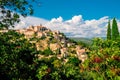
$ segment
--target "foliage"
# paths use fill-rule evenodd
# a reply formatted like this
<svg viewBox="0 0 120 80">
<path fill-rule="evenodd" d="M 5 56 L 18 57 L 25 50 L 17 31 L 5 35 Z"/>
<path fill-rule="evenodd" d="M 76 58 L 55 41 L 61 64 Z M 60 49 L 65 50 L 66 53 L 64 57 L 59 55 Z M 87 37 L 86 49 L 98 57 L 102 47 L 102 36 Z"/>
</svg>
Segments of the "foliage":
<svg viewBox="0 0 120 80">
<path fill-rule="evenodd" d="M 48 79 L 55 80 L 63 80 L 78 79 L 82 76 L 78 75 L 80 74 L 80 70 L 79 66 L 80 62 L 77 57 L 69 57 L 68 60 L 63 58 L 59 59 L 57 57 L 49 48 L 43 51 L 37 51 L 35 46 L 34 43 L 30 43 L 30 41 L 24 38 L 24 35 L 19 34 L 14 31 L 10 31 L 5 33 L 0 33 L 0 53 L 0 78 L 3 80 L 9 80 L 7 79 L 14 80 L 48 80 Z M 43 58 L 39 58 L 36 56 L 40 54 L 41 56 L 41 54 L 45 56 Z M 48 55 L 52 55 L 51 57 Z"/>
<path fill-rule="evenodd" d="M 37 71 L 38 73 L 36 76 L 41 80 L 46 74 L 47 76 L 48 71 L 47 73 L 48 66 L 46 64 L 41 66 L 40 66 Z"/>
<path fill-rule="evenodd" d="M 119 32 L 116 20 L 114 17 L 112 24 L 112 39 L 115 40 L 119 37 Z"/>
<path fill-rule="evenodd" d="M 19 16 L 19 12 L 23 17 L 24 15 L 24 17 L 28 15 L 32 15 L 33 13 L 33 5 L 32 7 L 31 3 L 36 0 L 0 0 L 0 13 L 1 11 L 0 20 L 0 29 L 2 29 L 7 28 L 7 30 L 10 26 L 14 27 L 13 26 L 15 23 L 20 21 Z"/>
<path fill-rule="evenodd" d="M 23 79 L 35 79 L 35 66 L 34 61 L 35 57 L 35 53 L 37 53 L 36 50 L 33 45 L 28 42 L 24 37 L 24 36 L 17 33 L 13 31 L 10 31 L 6 33 L 0 33 L 0 79 L 5 80 L 11 79 L 9 80 L 16 79 L 14 80 Z"/>
<path fill-rule="evenodd" d="M 107 28 L 107 39 L 110 40 L 111 38 L 111 31 L 110 20 L 109 20 Z"/>
<path fill-rule="evenodd" d="M 69 80 L 76 79 L 74 80 L 78 79 L 79 80 L 81 76 L 80 75 L 80 69 L 78 65 L 77 66 L 72 63 L 74 62 L 78 63 L 78 61 L 76 58 L 72 58 L 74 59 L 73 62 L 69 63 L 70 62 L 64 62 L 64 59 L 59 59 L 56 57 L 52 57 L 50 58 L 44 58 L 40 60 L 38 60 L 39 63 L 37 64 L 39 64 L 36 76 L 37 76 L 39 80 L 49 80 L 47 79 L 54 80 Z M 75 61 L 76 59 L 77 61 Z"/>
<path fill-rule="evenodd" d="M 81 45 L 83 47 L 89 47 L 91 45 L 91 41 L 90 40 L 79 38 L 81 39 L 77 38 L 70 38 L 69 41 L 73 43 L 75 43 L 75 45 Z M 83 40 L 85 41 L 82 41 Z"/>
<path fill-rule="evenodd" d="M 25 36 L 17 33 L 17 32 L 8 30 L 10 31 L 5 33 L 0 33 L 0 75 L 0 79 L 5 80 L 9 80 L 7 79 L 14 80 L 119 80 L 120 78 L 120 41 L 119 39 L 113 40 L 109 40 L 111 39 L 104 40 L 101 38 L 95 38 L 91 41 L 93 41 L 90 47 L 89 48 L 88 54 L 88 58 L 85 62 L 81 62 L 77 57 L 75 52 L 74 56 L 70 55 L 65 58 L 58 58 L 59 55 L 56 54 L 51 51 L 49 47 L 46 50 L 42 51 L 37 51 L 34 43 L 29 43 L 31 42 L 23 37 Z M 71 42 L 73 42 L 78 45 L 82 45 L 72 40 L 68 40 Z M 36 55 L 44 56 L 41 59 L 40 57 Z M 71 51 L 67 50 L 70 52 L 73 52 Z M 84 45 L 81 46 L 85 47 Z M 31 39 L 31 40 L 35 41 L 32 39 Z"/>
<path fill-rule="evenodd" d="M 90 50 L 88 54 L 88 58 L 85 62 L 81 63 L 78 58 L 70 56 L 65 59 L 59 59 L 55 56 L 50 58 L 44 58 L 40 60 L 38 60 L 39 64 L 38 68 L 37 69 L 42 73 L 37 73 L 39 79 L 42 80 L 47 80 L 48 78 L 52 80 L 116 80 L 120 78 L 120 53 L 119 49 L 120 45 L 120 40 L 115 41 L 111 40 L 104 40 L 100 38 L 94 38 L 93 41 L 92 46 L 91 44 Z M 45 69 L 41 68 L 43 67 L 46 66 L 46 68 Z"/>
<path fill-rule="evenodd" d="M 54 53 L 50 50 L 52 49 L 48 48 L 44 50 L 41 54 L 45 55 L 46 56 L 53 55 Z"/>
<path fill-rule="evenodd" d="M 88 60 L 84 62 L 85 63 L 81 65 L 82 73 L 83 71 L 82 75 L 85 76 L 82 78 L 86 79 L 99 80 L 99 79 L 102 80 L 117 80 L 115 79 L 119 78 L 120 74 L 119 75 L 120 71 L 120 49 L 119 51 L 120 44 L 119 46 L 120 42 L 119 40 L 115 41 L 109 40 L 104 40 L 99 38 L 95 38 L 93 41 L 93 43 L 90 49 L 90 51 L 88 55 L 89 56 Z"/>
<path fill-rule="evenodd" d="M 70 57 L 68 63 L 75 65 L 75 66 L 79 66 L 80 62 L 80 60 L 76 57 Z"/>
</svg>

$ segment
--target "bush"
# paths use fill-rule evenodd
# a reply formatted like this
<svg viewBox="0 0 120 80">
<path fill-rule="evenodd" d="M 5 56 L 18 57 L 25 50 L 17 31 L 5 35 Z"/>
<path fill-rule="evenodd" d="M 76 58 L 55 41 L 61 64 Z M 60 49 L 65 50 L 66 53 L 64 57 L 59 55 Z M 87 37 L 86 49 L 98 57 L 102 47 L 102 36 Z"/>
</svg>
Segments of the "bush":
<svg viewBox="0 0 120 80">
<path fill-rule="evenodd" d="M 85 76 L 86 75 L 90 75 L 86 77 L 83 78 L 88 79 L 89 79 L 89 78 L 94 80 L 98 79 L 105 80 L 114 80 L 120 76 L 120 54 L 119 45 L 119 41 L 105 40 L 99 38 L 95 38 L 93 41 L 93 43 L 90 49 L 89 56 L 88 60 L 84 62 L 81 66 L 82 66 L 83 72 L 82 74 Z"/>
</svg>

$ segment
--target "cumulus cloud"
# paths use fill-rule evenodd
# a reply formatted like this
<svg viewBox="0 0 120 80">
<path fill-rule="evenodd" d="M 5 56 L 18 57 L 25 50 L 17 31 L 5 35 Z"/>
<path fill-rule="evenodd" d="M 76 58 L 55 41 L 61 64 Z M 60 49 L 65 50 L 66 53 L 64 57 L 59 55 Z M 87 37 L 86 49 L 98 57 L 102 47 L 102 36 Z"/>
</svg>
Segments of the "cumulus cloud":
<svg viewBox="0 0 120 80">
<path fill-rule="evenodd" d="M 39 25 L 43 24 L 43 25 L 47 23 L 49 21 L 44 19 L 31 16 L 29 16 L 25 18 L 21 16 L 20 17 L 21 21 L 17 24 L 15 25 L 15 29 L 19 29 L 26 28 L 32 25 Z"/>
<path fill-rule="evenodd" d="M 120 31 L 120 20 L 117 20 L 117 23 L 119 31 Z"/>
<path fill-rule="evenodd" d="M 96 20 L 97 19 L 88 20 L 84 20 L 82 16 L 83 15 L 77 15 L 73 16 L 71 19 L 67 20 L 64 20 L 61 16 L 57 18 L 53 18 L 50 20 L 40 19 L 42 18 L 30 17 L 30 16 L 26 18 L 21 18 L 21 22 L 15 27 L 20 28 L 21 28 L 22 25 L 22 28 L 27 27 L 31 25 L 39 25 L 41 24 L 52 30 L 58 30 L 63 33 L 66 33 L 64 34 L 68 37 L 91 37 L 89 38 L 94 37 L 105 37 L 106 35 L 107 25 L 107 21 L 108 23 L 109 17 L 107 16 L 105 16 L 101 18 Z M 118 19 L 118 26 L 120 26 L 120 22 Z"/>
<path fill-rule="evenodd" d="M 61 16 L 57 18 L 54 18 L 49 22 L 53 23 L 57 23 L 58 21 L 58 23 L 63 21 L 63 18 Z"/>
<path fill-rule="evenodd" d="M 77 15 L 79 16 L 74 16 L 69 20 L 64 21 L 62 17 L 62 21 L 57 20 L 60 18 L 54 18 L 54 21 L 57 21 L 57 23 L 53 22 L 53 19 L 44 25 L 53 30 L 58 30 L 64 33 L 69 37 L 98 37 L 96 36 L 102 37 L 106 35 L 106 27 L 108 20 L 109 17 L 107 16 L 101 18 L 97 20 L 96 19 L 88 20 L 84 20 L 82 17 L 82 15 Z"/>
<path fill-rule="evenodd" d="M 82 20 L 82 15 L 77 15 L 79 16 L 73 16 L 72 19 L 65 21 L 72 24 L 80 24 L 81 23 L 83 19 Z"/>
</svg>

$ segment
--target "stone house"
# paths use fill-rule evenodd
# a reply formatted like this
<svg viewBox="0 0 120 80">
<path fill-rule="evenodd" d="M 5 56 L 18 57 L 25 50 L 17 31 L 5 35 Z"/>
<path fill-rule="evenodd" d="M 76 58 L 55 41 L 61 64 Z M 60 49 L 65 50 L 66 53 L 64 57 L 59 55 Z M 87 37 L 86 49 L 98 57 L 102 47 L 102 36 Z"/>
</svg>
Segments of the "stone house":
<svg viewBox="0 0 120 80">
<path fill-rule="evenodd" d="M 38 51 L 39 50 L 43 51 L 49 47 L 47 46 L 49 46 L 47 41 L 43 40 L 40 40 L 40 41 L 36 43 L 36 47 Z"/>
<path fill-rule="evenodd" d="M 61 46 L 63 47 L 67 47 L 67 42 L 64 38 L 62 39 L 61 40 Z"/>
<path fill-rule="evenodd" d="M 47 28 L 42 26 L 42 25 L 38 26 L 34 26 L 34 31 L 37 32 L 41 31 L 42 32 L 49 29 L 47 29 Z"/>
<path fill-rule="evenodd" d="M 52 32 L 54 34 L 52 35 L 58 34 L 59 36 L 60 32 L 57 30 L 56 30 Z"/>
<path fill-rule="evenodd" d="M 67 43 L 67 47 L 70 47 L 76 45 L 73 43 Z"/>
<path fill-rule="evenodd" d="M 25 37 L 28 38 L 32 38 L 35 33 L 36 32 L 31 29 L 27 29 L 24 33 Z"/>
<path fill-rule="evenodd" d="M 79 60 L 81 60 L 83 62 L 87 59 L 87 55 L 85 49 L 78 49 L 80 50 L 76 50 L 77 55 Z"/>
<path fill-rule="evenodd" d="M 60 49 L 61 54 L 61 58 L 62 57 L 66 58 L 68 55 L 68 48 L 65 47 Z"/>
<path fill-rule="evenodd" d="M 51 43 L 50 45 L 50 49 L 54 52 L 61 48 L 61 46 L 57 43 Z"/>
<path fill-rule="evenodd" d="M 27 30 L 23 29 L 19 29 L 21 30 L 17 30 L 15 31 L 21 34 L 25 34 L 23 33 Z"/>
<path fill-rule="evenodd" d="M 0 30 L 0 33 L 4 33 L 9 31 L 5 29 L 6 30 Z"/>
<path fill-rule="evenodd" d="M 46 35 L 42 32 L 37 32 L 37 37 L 39 37 L 40 38 L 45 36 Z"/>
</svg>

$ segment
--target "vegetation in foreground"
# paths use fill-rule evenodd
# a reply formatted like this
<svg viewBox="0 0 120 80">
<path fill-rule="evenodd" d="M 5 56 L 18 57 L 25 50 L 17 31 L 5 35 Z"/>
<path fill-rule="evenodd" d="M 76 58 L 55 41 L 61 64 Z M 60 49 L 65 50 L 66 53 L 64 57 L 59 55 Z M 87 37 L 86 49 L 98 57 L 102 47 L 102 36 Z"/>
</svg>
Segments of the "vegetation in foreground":
<svg viewBox="0 0 120 80">
<path fill-rule="evenodd" d="M 104 40 L 100 38 L 94 38 L 92 44 L 89 48 L 88 54 L 88 58 L 85 62 L 81 63 L 81 62 L 78 58 L 74 56 L 70 56 L 60 59 L 58 59 L 56 55 L 53 56 L 48 58 L 44 58 L 38 59 L 37 54 L 42 54 L 36 50 L 35 45 L 31 43 L 26 39 L 25 40 L 24 35 L 19 34 L 13 31 L 10 31 L 6 33 L 0 33 L 0 79 L 5 80 L 24 80 L 22 79 L 29 80 L 119 80 L 120 78 L 120 42 L 119 38 L 113 39 L 108 38 L 107 40 Z M 54 54 L 51 52 L 50 50 L 50 54 Z M 46 52 L 49 53 L 49 50 Z M 43 51 L 42 55 L 44 53 Z"/>
<path fill-rule="evenodd" d="M 50 49 L 43 51 L 44 52 L 37 51 L 35 45 L 29 42 L 29 40 L 25 39 L 24 36 L 13 31 L 10 31 L 6 33 L 0 33 L 0 79 L 5 80 L 119 80 L 120 78 L 120 37 L 116 20 L 114 18 L 112 23 L 112 27 L 111 29 L 110 22 L 111 21 L 109 21 L 107 33 L 107 40 L 104 40 L 99 38 L 95 38 L 92 43 L 89 47 L 86 45 L 82 43 L 77 43 L 84 46 L 88 48 L 89 50 L 88 54 L 88 58 L 85 62 L 81 63 L 81 62 L 78 58 L 74 56 L 70 56 L 62 58 L 63 59 L 58 59 L 56 55 L 53 56 L 48 58 L 44 58 L 39 59 L 36 55 L 45 53 L 49 53 L 46 55 L 49 56 L 50 54 L 54 55 L 53 54 Z M 32 5 L 28 4 L 28 0 L 4 0 L 0 1 L 0 10 L 2 15 L 0 15 L 1 19 L 0 20 L 0 29 L 9 28 L 9 26 L 13 26 L 16 22 L 19 22 L 19 16 L 17 13 L 13 13 L 13 11 L 16 11 L 21 13 L 21 15 L 25 16 L 33 14 L 33 10 Z M 34 1 L 36 0 L 32 0 L 30 1 Z M 27 6 L 27 10 L 26 8 L 25 6 Z"/>
</svg>

